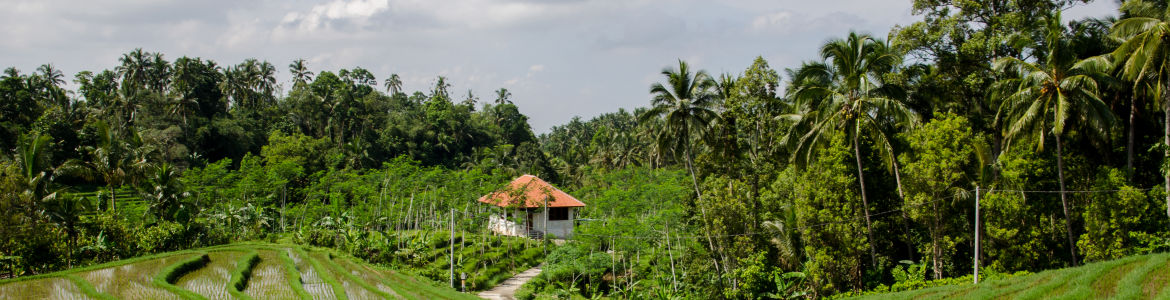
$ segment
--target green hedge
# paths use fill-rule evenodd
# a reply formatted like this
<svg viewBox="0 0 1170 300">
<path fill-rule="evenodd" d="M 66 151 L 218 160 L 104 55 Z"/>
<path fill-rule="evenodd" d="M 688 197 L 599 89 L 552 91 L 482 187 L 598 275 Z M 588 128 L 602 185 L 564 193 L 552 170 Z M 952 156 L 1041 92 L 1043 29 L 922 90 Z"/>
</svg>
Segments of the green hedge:
<svg viewBox="0 0 1170 300">
<path fill-rule="evenodd" d="M 234 296 L 243 299 L 253 299 L 242 291 L 247 287 L 248 280 L 250 279 L 252 270 L 256 264 L 258 264 L 260 260 L 258 252 L 254 250 L 242 257 L 237 263 L 237 267 L 232 275 L 227 288 L 228 292 Z"/>
</svg>

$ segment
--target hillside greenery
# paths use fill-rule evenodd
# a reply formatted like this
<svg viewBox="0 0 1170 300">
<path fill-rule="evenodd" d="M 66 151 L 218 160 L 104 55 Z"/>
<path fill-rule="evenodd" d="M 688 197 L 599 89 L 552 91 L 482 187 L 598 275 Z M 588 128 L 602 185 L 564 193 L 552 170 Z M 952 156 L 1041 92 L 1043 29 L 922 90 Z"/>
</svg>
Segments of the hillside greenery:
<svg viewBox="0 0 1170 300">
<path fill-rule="evenodd" d="M 800 65 L 774 66 L 760 56 L 738 73 L 712 74 L 684 61 L 665 67 L 646 93 L 627 97 L 646 106 L 571 120 L 537 136 L 505 88 L 482 98 L 439 75 L 426 91 L 404 91 L 398 73 L 379 80 L 367 69 L 312 70 L 304 59 L 289 63 L 290 82 L 277 82 L 274 64 L 254 58 L 225 66 L 206 58 L 176 57 L 134 48 L 109 69 L 75 73 L 72 86 L 52 63 L 27 73 L 8 67 L 0 79 L 0 268 L 21 277 L 158 253 L 255 240 L 281 241 L 322 247 L 445 282 L 452 272 L 469 274 L 469 287 L 482 290 L 529 266 L 544 263 L 544 272 L 523 288 L 519 298 L 814 298 L 942 284 L 972 275 L 978 234 L 981 271 L 991 277 L 1033 273 L 1170 250 L 1170 93 L 1169 8 L 1165 2 L 1128 0 L 1112 18 L 1067 20 L 1060 12 L 1092 0 L 994 1 L 913 1 L 916 22 L 873 33 L 845 32 L 827 34 L 823 46 Z M 493 236 L 485 225 L 494 208 L 474 201 L 523 173 L 539 176 L 588 204 L 577 213 L 576 234 L 563 244 Z"/>
</svg>

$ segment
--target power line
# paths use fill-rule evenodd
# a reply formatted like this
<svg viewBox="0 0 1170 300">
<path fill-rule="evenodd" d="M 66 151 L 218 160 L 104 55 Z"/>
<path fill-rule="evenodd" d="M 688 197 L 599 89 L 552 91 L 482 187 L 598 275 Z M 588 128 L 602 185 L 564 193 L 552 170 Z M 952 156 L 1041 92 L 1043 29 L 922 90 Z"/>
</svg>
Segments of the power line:
<svg viewBox="0 0 1170 300">
<path fill-rule="evenodd" d="M 951 196 L 940 198 L 930 201 L 908 205 L 904 204 L 903 207 L 875 213 L 869 214 L 871 218 L 876 217 L 880 217 L 906 210 L 908 208 L 914 208 L 961 197 L 965 197 L 965 195 L 974 190 L 964 190 Z M 803 232 L 810 229 L 822 227 L 830 225 L 863 221 L 865 216 L 848 219 L 821 223 L 802 226 L 794 228 L 795 231 Z M 664 237 L 653 235 L 603 235 L 579 233 L 575 233 L 574 236 L 586 236 L 606 238 L 647 239 L 660 239 Z M 1067 193 L 1077 193 L 1081 194 L 1125 192 L 1134 191 L 1148 191 L 1154 188 L 1143 188 L 1141 189 L 1124 189 L 1102 190 L 1067 190 L 1062 192 Z M 1005 193 L 1031 193 L 1046 194 L 1061 193 L 1061 191 L 1043 190 L 981 190 L 982 193 L 989 194 L 1000 192 Z M 714 235 L 710 237 L 727 237 L 750 236 L 768 234 L 773 234 L 769 232 L 749 232 L 745 233 Z M 672 238 L 697 239 L 707 238 L 706 235 L 696 236 L 675 236 Z"/>
</svg>

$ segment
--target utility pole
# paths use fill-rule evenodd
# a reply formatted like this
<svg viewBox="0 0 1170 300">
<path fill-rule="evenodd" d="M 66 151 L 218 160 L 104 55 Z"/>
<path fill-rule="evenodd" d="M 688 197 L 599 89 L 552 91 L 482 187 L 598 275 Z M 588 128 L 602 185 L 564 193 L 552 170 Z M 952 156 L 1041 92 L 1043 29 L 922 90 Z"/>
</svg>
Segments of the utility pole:
<svg viewBox="0 0 1170 300">
<path fill-rule="evenodd" d="M 979 273 L 980 251 L 980 190 L 979 186 L 976 186 L 975 191 L 975 234 L 974 269 L 974 283 L 977 284 L 979 283 Z"/>
<path fill-rule="evenodd" d="M 450 246 L 449 282 L 453 288 L 458 288 L 455 286 L 454 267 L 454 242 L 455 232 L 454 228 L 455 222 L 455 209 L 452 207 L 450 217 L 450 239 L 449 248 Z"/>
</svg>

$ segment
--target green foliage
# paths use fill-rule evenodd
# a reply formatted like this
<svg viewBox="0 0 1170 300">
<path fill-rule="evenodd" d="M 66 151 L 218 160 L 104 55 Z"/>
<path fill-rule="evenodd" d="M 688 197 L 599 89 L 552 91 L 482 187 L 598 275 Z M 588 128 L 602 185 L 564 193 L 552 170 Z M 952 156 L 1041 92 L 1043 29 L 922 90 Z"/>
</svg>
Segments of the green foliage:
<svg viewBox="0 0 1170 300">
<path fill-rule="evenodd" d="M 919 0 L 911 10 L 921 21 L 893 28 L 888 42 L 855 32 L 823 44 L 818 59 L 780 72 L 759 56 L 742 72 L 713 76 L 681 61 L 650 89 L 650 107 L 606 113 L 588 120 L 576 118 L 537 137 L 506 88 L 495 91 L 495 101 L 479 106 L 476 94 L 454 95 L 455 83 L 442 75 L 423 91 L 403 91 L 402 76 L 388 76 L 383 94 L 373 73 L 363 68 L 312 71 L 303 59 L 288 65 L 293 77 L 288 94 L 280 93 L 274 64 L 253 58 L 229 65 L 190 56 L 167 61 L 162 54 L 136 49 L 120 57 L 114 69 L 78 72 L 74 94 L 67 90 L 62 72 L 49 63 L 26 75 L 11 67 L 0 75 L 0 207 L 0 266 L 20 276 L 165 251 L 257 239 L 280 240 L 324 247 L 445 282 L 452 258 L 473 289 L 484 289 L 546 258 L 546 273 L 525 286 L 520 298 L 770 298 L 823 297 L 846 291 L 896 291 L 962 282 L 973 250 L 973 187 L 980 186 L 983 263 L 992 272 L 1037 271 L 1076 263 L 1075 250 L 1091 261 L 1170 250 L 1163 189 L 1144 190 L 1162 184 L 1164 149 L 1157 137 L 1169 120 L 1151 113 L 1166 102 L 1166 5 L 1153 1 L 1125 1 L 1121 20 L 1087 19 L 1064 24 L 1058 14 L 1083 0 L 982 2 Z M 579 210 L 573 240 L 563 247 L 487 234 L 486 220 L 496 209 L 473 202 L 518 174 L 535 174 L 569 191 L 589 205 Z M 1121 278 L 1132 284 L 1153 277 L 1092 269 L 1083 274 L 1049 272 L 1034 282 L 996 281 L 989 289 L 937 288 L 884 296 L 1033 297 L 1069 292 L 1066 296 L 1093 297 L 1107 286 L 1071 287 L 1058 282 Z M 333 286 L 354 279 L 331 259 L 322 261 L 304 255 Z M 1151 149 L 1123 156 L 1112 115 L 1129 115 L 1126 151 Z M 399 292 L 405 298 L 445 297 L 442 291 Z M 1024 151 L 1021 142 L 1039 149 L 1056 146 L 1057 153 Z M 387 274 L 383 284 L 414 280 Z M 1070 194 L 1022 191 L 1118 191 Z M 1132 270 L 1153 270 L 1147 262 Z"/>
<path fill-rule="evenodd" d="M 1078 242 L 1078 246 L 1085 256 L 1086 261 L 1111 260 L 1139 253 L 1139 249 L 1150 246 L 1144 244 L 1165 236 L 1159 233 L 1166 226 L 1164 221 L 1158 221 L 1161 214 L 1157 212 L 1161 205 L 1141 191 L 1126 184 L 1124 172 L 1110 168 L 1102 168 L 1095 181 L 1094 190 L 1120 190 L 1115 193 L 1091 195 L 1087 197 L 1089 202 L 1083 213 L 1085 230 Z"/>
<path fill-rule="evenodd" d="M 979 168 L 976 150 L 986 148 L 983 139 L 972 132 L 966 118 L 950 114 L 940 114 L 933 120 L 905 134 L 910 149 L 899 157 L 906 175 L 903 180 L 906 197 L 903 209 L 913 221 L 926 225 L 931 241 L 916 246 L 930 258 L 933 277 L 937 279 L 957 271 L 956 255 L 961 246 L 970 242 L 971 238 L 965 229 L 972 222 L 967 217 L 971 212 L 973 205 L 966 190 L 975 187 Z"/>
<path fill-rule="evenodd" d="M 778 178 L 775 189 L 791 186 L 795 205 L 802 208 L 796 211 L 796 226 L 803 227 L 820 226 L 815 230 L 802 231 L 802 239 L 805 244 L 803 251 L 809 258 L 806 264 L 809 282 L 818 294 L 830 294 L 835 291 L 854 290 L 862 288 L 863 265 L 861 261 L 869 244 L 864 235 L 864 225 L 851 220 L 864 217 L 855 185 L 856 180 L 849 162 L 851 155 L 842 145 L 843 139 L 838 135 L 832 139 L 833 146 L 825 148 L 807 170 L 794 178 Z"/>
</svg>

